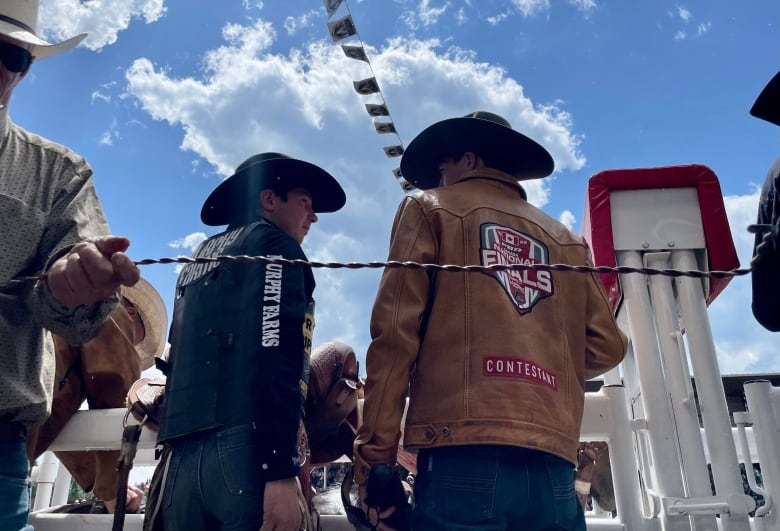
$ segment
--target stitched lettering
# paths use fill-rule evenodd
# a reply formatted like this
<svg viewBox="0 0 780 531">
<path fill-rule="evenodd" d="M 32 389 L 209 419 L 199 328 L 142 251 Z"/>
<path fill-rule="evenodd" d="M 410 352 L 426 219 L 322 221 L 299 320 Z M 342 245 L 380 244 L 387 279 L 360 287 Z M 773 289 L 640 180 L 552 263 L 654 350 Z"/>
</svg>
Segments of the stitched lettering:
<svg viewBox="0 0 780 531">
<path fill-rule="evenodd" d="M 270 347 L 279 346 L 280 342 L 280 324 L 279 317 L 280 313 L 282 286 L 282 274 L 283 268 L 282 264 L 267 263 L 265 267 L 265 279 L 262 315 L 262 342 L 263 347 Z M 273 258 L 277 258 L 281 256 L 273 256 Z"/>
</svg>

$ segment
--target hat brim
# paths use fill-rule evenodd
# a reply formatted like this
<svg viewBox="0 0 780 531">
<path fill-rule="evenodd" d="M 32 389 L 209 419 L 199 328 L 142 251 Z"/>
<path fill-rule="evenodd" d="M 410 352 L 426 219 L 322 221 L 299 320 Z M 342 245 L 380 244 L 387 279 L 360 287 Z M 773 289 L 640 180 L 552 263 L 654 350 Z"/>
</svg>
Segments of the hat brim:
<svg viewBox="0 0 780 531">
<path fill-rule="evenodd" d="M 67 51 L 77 46 L 88 35 L 85 33 L 80 34 L 59 43 L 50 43 L 38 37 L 34 34 L 8 22 L 0 21 L 0 33 L 21 46 L 29 50 L 33 57 L 37 59 L 41 59 Z"/>
<path fill-rule="evenodd" d="M 154 359 L 163 353 L 165 347 L 167 330 L 167 312 L 163 301 L 158 292 L 142 277 L 136 284 L 130 287 L 122 286 L 121 295 L 129 300 L 136 309 L 144 325 L 145 337 L 136 347 L 142 371 L 154 366 Z"/>
<path fill-rule="evenodd" d="M 776 125 L 780 126 L 780 72 L 778 72 L 769 82 L 761 92 L 750 110 L 750 114 L 756 117 L 767 121 Z"/>
<path fill-rule="evenodd" d="M 474 151 L 488 159 L 491 166 L 512 175 L 519 181 L 548 177 L 554 170 L 554 160 L 545 148 L 530 138 L 512 129 L 488 120 L 462 117 L 444 120 L 436 123 L 427 128 L 411 141 L 403 154 L 400 165 L 403 178 L 421 190 L 430 189 L 439 186 L 440 176 L 439 165 L 443 159 L 462 151 Z"/>
<path fill-rule="evenodd" d="M 289 158 L 276 158 L 261 161 L 246 167 L 219 184 L 205 201 L 201 211 L 201 219 L 204 224 L 212 226 L 228 225 L 232 222 L 254 212 L 259 206 L 258 193 L 265 189 L 281 190 L 288 191 L 299 187 L 308 190 L 312 197 L 312 207 L 315 213 L 335 212 L 344 206 L 346 199 L 345 193 L 334 177 L 318 166 L 301 160 Z"/>
</svg>

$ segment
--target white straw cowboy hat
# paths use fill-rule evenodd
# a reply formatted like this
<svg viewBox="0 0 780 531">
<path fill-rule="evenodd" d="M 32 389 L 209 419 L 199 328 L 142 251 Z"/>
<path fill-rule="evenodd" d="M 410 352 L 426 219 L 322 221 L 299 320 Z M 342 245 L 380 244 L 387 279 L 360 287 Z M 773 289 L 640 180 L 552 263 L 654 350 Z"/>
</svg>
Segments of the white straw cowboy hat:
<svg viewBox="0 0 780 531">
<path fill-rule="evenodd" d="M 439 186 L 440 176 L 439 165 L 444 158 L 466 151 L 473 151 L 484 157 L 487 165 L 510 174 L 519 181 L 546 177 L 554 171 L 554 162 L 548 151 L 534 140 L 512 129 L 510 123 L 501 116 L 485 111 L 476 111 L 463 117 L 447 119 L 431 125 L 415 137 L 406 149 L 400 163 L 402 174 L 405 180 L 422 190 L 433 188 Z"/>
<path fill-rule="evenodd" d="M 155 357 L 162 354 L 166 342 L 167 320 L 167 314 L 165 306 L 158 292 L 142 277 L 133 287 L 121 286 L 121 295 L 129 300 L 136 309 L 144 325 L 145 337 L 136 347 L 139 357 L 142 371 L 153 366 Z"/>
<path fill-rule="evenodd" d="M 50 43 L 37 36 L 39 0 L 0 0 L 0 34 L 15 42 L 29 51 L 34 58 L 43 58 L 69 50 L 79 44 L 87 35 L 86 32 L 59 43 Z"/>
</svg>

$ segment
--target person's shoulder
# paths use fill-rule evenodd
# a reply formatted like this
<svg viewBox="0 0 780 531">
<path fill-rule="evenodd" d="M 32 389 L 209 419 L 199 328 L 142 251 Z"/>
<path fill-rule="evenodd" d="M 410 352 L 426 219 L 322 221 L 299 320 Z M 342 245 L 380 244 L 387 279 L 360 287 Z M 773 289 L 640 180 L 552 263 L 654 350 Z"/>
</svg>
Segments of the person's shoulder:
<svg viewBox="0 0 780 531">
<path fill-rule="evenodd" d="M 587 245 L 583 236 L 576 233 L 566 225 L 532 204 L 528 203 L 526 208 L 523 211 L 522 216 L 536 225 L 540 228 L 550 237 L 558 243 L 562 245 L 580 245 L 585 246 Z"/>
<path fill-rule="evenodd" d="M 766 180 L 769 181 L 774 181 L 776 189 L 778 187 L 778 183 L 780 183 L 780 156 L 774 162 L 770 168 Z"/>
<path fill-rule="evenodd" d="M 437 187 L 426 190 L 417 190 L 406 195 L 403 199 L 401 204 L 406 206 L 413 205 L 418 206 L 424 210 L 430 210 L 441 206 L 443 201 L 446 202 L 450 191 L 445 187 Z"/>
<path fill-rule="evenodd" d="M 287 258 L 302 258 L 304 254 L 301 247 L 294 238 L 274 225 L 265 221 L 260 221 L 249 227 L 250 232 L 247 236 L 249 245 L 256 248 L 259 247 L 264 254 L 272 254 L 281 255 Z"/>
<path fill-rule="evenodd" d="M 9 134 L 15 137 L 17 141 L 27 146 L 29 151 L 38 153 L 43 160 L 48 161 L 61 161 L 72 165 L 78 168 L 89 168 L 87 161 L 69 147 L 32 132 L 14 123 L 9 121 Z"/>
</svg>

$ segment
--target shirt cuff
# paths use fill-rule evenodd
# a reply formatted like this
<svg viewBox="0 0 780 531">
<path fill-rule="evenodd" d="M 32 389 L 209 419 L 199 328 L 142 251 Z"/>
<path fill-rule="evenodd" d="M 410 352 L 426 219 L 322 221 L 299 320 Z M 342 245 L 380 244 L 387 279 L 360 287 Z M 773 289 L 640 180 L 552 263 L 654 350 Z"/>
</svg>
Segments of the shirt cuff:
<svg viewBox="0 0 780 531">
<path fill-rule="evenodd" d="M 279 451 L 274 449 L 264 455 L 261 464 L 261 470 L 266 481 L 272 481 L 291 478 L 297 476 L 300 470 L 300 461 L 296 453 L 294 456 L 286 455 Z"/>
</svg>

